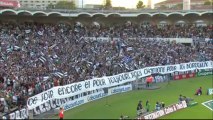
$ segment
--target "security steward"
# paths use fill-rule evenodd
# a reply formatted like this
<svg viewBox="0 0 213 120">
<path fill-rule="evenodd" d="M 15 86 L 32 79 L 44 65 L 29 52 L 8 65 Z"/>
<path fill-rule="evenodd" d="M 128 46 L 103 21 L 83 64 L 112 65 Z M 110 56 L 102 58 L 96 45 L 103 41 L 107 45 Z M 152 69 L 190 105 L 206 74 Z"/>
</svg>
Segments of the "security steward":
<svg viewBox="0 0 213 120">
<path fill-rule="evenodd" d="M 59 119 L 62 120 L 63 120 L 64 116 L 64 111 L 62 107 L 61 106 L 59 113 Z"/>
</svg>

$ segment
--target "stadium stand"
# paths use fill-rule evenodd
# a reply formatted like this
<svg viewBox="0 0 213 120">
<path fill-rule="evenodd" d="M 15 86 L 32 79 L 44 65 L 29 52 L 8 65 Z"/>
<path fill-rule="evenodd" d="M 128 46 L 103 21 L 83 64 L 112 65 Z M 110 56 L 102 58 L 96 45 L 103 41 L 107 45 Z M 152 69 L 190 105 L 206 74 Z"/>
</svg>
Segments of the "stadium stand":
<svg viewBox="0 0 213 120">
<path fill-rule="evenodd" d="M 2 21 L 0 24 L 0 50 L 1 54 L 0 75 L 0 97 L 2 98 L 0 106 L 0 112 L 3 114 L 19 109 L 26 105 L 27 98 L 49 89 L 55 86 L 64 85 L 97 77 L 112 75 L 137 69 L 150 66 L 165 65 L 196 61 L 213 60 L 213 55 L 212 53 L 213 45 L 211 41 L 205 41 L 206 38 L 211 39 L 213 38 L 212 32 L 213 28 L 212 24 L 205 26 L 197 26 L 192 24 L 178 25 L 171 24 L 165 25 L 139 24 L 128 22 L 126 24 L 106 26 L 102 25 L 83 25 L 79 23 L 72 25 L 60 23 L 61 24 L 54 24 L 31 22 L 19 23 Z M 194 45 L 190 46 L 179 43 L 160 40 L 155 40 L 158 38 L 194 38 Z M 101 38 L 103 37 L 110 38 L 106 41 L 99 41 L 97 38 Z M 201 45 L 200 41 L 204 39 Z M 95 38 L 95 40 L 90 38 Z"/>
</svg>

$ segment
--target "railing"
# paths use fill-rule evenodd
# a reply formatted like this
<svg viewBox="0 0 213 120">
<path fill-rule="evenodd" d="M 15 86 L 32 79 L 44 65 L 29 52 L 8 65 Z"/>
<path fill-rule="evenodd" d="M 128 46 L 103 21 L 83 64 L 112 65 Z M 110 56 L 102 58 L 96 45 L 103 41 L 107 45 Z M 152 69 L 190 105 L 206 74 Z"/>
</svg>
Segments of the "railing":
<svg viewBox="0 0 213 120">
<path fill-rule="evenodd" d="M 23 8 L 19 8 L 14 10 L 21 10 L 36 11 L 52 12 L 70 13 L 79 13 L 83 12 L 92 13 L 98 13 L 96 12 L 103 13 L 136 13 L 147 12 L 149 13 L 160 12 L 158 11 L 167 13 L 170 12 L 184 12 L 182 13 L 189 12 L 197 12 L 212 11 L 212 9 L 208 9 L 207 7 L 207 9 L 191 10 L 166 10 L 150 9 L 135 9 L 119 10 L 112 10 L 96 9 L 78 9 L 74 10 L 62 9 L 39 9 Z"/>
</svg>

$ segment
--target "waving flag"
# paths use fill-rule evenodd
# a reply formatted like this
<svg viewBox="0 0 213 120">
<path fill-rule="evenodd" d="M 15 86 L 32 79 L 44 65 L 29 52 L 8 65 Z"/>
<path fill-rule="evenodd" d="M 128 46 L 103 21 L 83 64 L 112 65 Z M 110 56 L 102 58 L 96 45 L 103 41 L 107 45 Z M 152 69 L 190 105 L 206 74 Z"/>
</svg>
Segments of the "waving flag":
<svg viewBox="0 0 213 120">
<path fill-rule="evenodd" d="M 46 62 L 46 58 L 45 58 L 42 56 L 38 59 L 44 63 Z"/>
<path fill-rule="evenodd" d="M 132 61 L 132 58 L 129 56 L 124 56 L 124 57 L 121 62 L 124 63 L 128 63 Z"/>
<path fill-rule="evenodd" d="M 28 33 L 27 34 L 31 32 L 31 30 L 29 29 L 24 31 L 26 32 L 24 33 Z"/>
<path fill-rule="evenodd" d="M 43 32 L 45 31 L 38 31 L 38 35 L 43 36 Z"/>
<path fill-rule="evenodd" d="M 56 73 L 52 73 L 52 74 L 61 78 L 68 76 L 68 73 L 67 72 L 63 73 L 59 72 L 54 72 Z"/>
</svg>

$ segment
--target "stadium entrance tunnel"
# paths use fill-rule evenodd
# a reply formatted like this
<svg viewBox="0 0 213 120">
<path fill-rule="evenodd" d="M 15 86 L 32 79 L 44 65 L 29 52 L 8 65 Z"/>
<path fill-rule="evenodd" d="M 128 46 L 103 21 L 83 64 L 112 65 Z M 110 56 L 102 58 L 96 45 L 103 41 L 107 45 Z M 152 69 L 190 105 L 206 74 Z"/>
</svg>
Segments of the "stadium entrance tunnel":
<svg viewBox="0 0 213 120">
<path fill-rule="evenodd" d="M 133 82 L 133 89 L 136 90 L 154 90 L 159 89 L 166 86 L 170 84 L 170 81 L 171 79 L 169 74 L 165 75 L 161 74 L 152 74 L 152 76 L 154 80 L 152 83 L 151 82 L 149 88 L 147 85 L 146 77 L 141 78 Z"/>
<path fill-rule="evenodd" d="M 206 22 L 205 22 L 202 20 L 198 20 L 194 22 L 196 25 L 197 26 L 207 26 Z"/>
<path fill-rule="evenodd" d="M 164 14 L 153 14 L 152 19 L 151 17 L 152 21 L 154 21 L 155 23 L 159 23 L 159 21 L 167 21 L 167 16 Z"/>
<path fill-rule="evenodd" d="M 93 14 L 92 17 L 95 18 L 100 18 L 98 17 L 102 18 L 100 17 L 106 17 L 106 15 L 99 13 L 95 14 Z"/>
<path fill-rule="evenodd" d="M 31 13 L 27 11 L 22 11 L 24 12 L 18 12 L 17 15 L 24 16 L 32 16 L 32 14 Z"/>
<path fill-rule="evenodd" d="M 176 22 L 184 19 L 183 15 L 180 13 L 172 13 L 174 14 L 169 14 L 167 18 L 170 22 L 171 20 L 171 23 L 176 24 Z"/>
<path fill-rule="evenodd" d="M 16 13 L 12 11 L 6 11 L 2 12 L 2 15 L 16 15 Z"/>
<path fill-rule="evenodd" d="M 118 13 L 112 13 L 105 15 L 108 17 L 119 17 L 120 19 L 121 15 Z"/>
<path fill-rule="evenodd" d="M 200 19 L 200 15 L 197 13 L 186 13 L 183 17 L 185 18 L 183 19 L 187 19 L 190 23 L 192 23 L 197 20 Z"/>
<path fill-rule="evenodd" d="M 177 25 L 185 25 L 187 23 L 185 21 L 181 20 L 178 21 L 174 23 Z"/>
<path fill-rule="evenodd" d="M 92 15 L 88 13 L 79 13 L 78 16 L 78 18 L 84 18 L 87 17 L 85 18 L 92 17 Z"/>
</svg>

